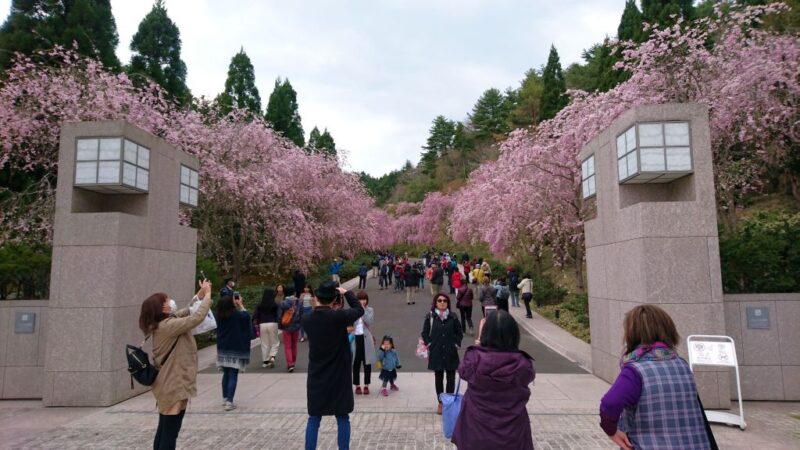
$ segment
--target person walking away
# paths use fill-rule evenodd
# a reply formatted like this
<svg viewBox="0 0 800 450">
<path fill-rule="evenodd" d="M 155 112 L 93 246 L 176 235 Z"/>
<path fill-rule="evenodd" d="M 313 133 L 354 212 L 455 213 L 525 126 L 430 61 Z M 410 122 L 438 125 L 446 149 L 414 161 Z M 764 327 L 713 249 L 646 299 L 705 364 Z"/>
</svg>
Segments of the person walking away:
<svg viewBox="0 0 800 450">
<path fill-rule="evenodd" d="M 461 324 L 466 331 L 468 325 L 470 335 L 474 335 L 474 331 L 472 319 L 472 315 L 474 294 L 468 283 L 462 283 L 460 287 L 457 289 L 456 296 L 456 300 L 457 308 L 460 310 Z"/>
<path fill-rule="evenodd" d="M 393 277 L 395 269 L 395 263 L 393 258 L 390 258 L 388 262 L 388 269 L 389 267 L 388 278 L 389 284 L 387 287 L 392 285 L 393 281 Z"/>
<path fill-rule="evenodd" d="M 197 395 L 196 378 L 198 365 L 196 343 L 191 331 L 204 320 L 211 306 L 211 283 L 207 280 L 203 280 L 192 302 L 200 301 L 199 307 L 191 314 L 188 307 L 178 310 L 175 302 L 166 293 L 155 293 L 143 301 L 139 319 L 139 327 L 146 339 L 151 338 L 154 364 L 159 372 L 152 386 L 152 392 L 155 398 L 159 415 L 159 420 L 153 443 L 154 450 L 170 450 L 175 449 L 189 399 Z"/>
<path fill-rule="evenodd" d="M 240 371 L 244 371 L 250 361 L 250 342 L 253 337 L 250 314 L 244 308 L 242 299 L 238 293 L 233 296 L 226 296 L 221 298 L 216 307 L 215 316 L 217 323 L 216 335 L 217 339 L 217 367 L 223 370 L 222 383 L 223 406 L 225 411 L 231 411 L 236 407 L 233 401 L 238 381 L 238 375 Z"/>
<path fill-rule="evenodd" d="M 380 257 L 376 255 L 376 257 L 372 260 L 371 265 L 372 277 L 377 279 L 378 273 L 379 259 Z"/>
<path fill-rule="evenodd" d="M 489 277 L 485 276 L 482 279 L 482 285 L 480 289 L 479 301 L 481 305 L 483 318 L 486 316 L 485 310 L 486 306 L 496 306 L 496 291 L 494 287 L 490 285 L 489 281 Z"/>
<path fill-rule="evenodd" d="M 337 283 L 340 283 L 340 278 L 339 274 L 341 269 L 342 263 L 339 259 L 340 258 L 335 258 L 333 262 L 330 267 L 331 280 Z"/>
<path fill-rule="evenodd" d="M 434 296 L 440 292 L 441 292 L 444 279 L 444 272 L 438 263 L 434 263 L 431 278 L 431 291 Z"/>
<path fill-rule="evenodd" d="M 275 368 L 275 357 L 277 354 L 279 346 L 278 325 L 278 306 L 275 300 L 276 293 L 274 289 L 267 288 L 263 291 L 261 302 L 256 307 L 253 316 L 253 321 L 259 328 L 260 344 L 262 359 L 262 368 Z"/>
<path fill-rule="evenodd" d="M 233 296 L 234 292 L 235 282 L 233 277 L 230 276 L 223 279 L 223 286 L 220 290 L 219 294 L 220 298 L 227 296 Z"/>
<path fill-rule="evenodd" d="M 348 341 L 346 328 L 362 317 L 365 311 L 357 297 L 351 292 L 337 286 L 332 282 L 324 282 L 314 291 L 316 304 L 312 313 L 304 317 L 302 322 L 309 338 L 309 357 L 307 383 L 307 408 L 309 416 L 305 434 L 305 450 L 316 450 L 318 434 L 322 416 L 332 415 L 336 417 L 338 428 L 337 442 L 339 450 L 349 450 L 350 428 L 349 415 L 354 409 L 354 394 L 351 388 L 352 364 L 351 350 Z M 331 305 L 338 296 L 343 296 L 350 308 L 332 310 Z"/>
<path fill-rule="evenodd" d="M 465 259 L 462 264 L 463 266 L 463 273 L 464 275 L 463 280 L 467 283 L 471 282 L 470 281 L 470 273 L 471 275 L 472 266 L 469 260 L 470 259 Z"/>
<path fill-rule="evenodd" d="M 451 280 L 451 286 L 456 290 L 462 285 L 463 281 L 462 274 L 460 271 L 456 270 L 452 273 Z"/>
<path fill-rule="evenodd" d="M 300 269 L 296 269 L 293 273 L 294 292 L 298 295 L 302 292 L 306 285 L 306 277 L 304 273 Z"/>
<path fill-rule="evenodd" d="M 505 277 L 501 276 L 497 281 L 495 286 L 496 292 L 496 297 L 498 309 L 509 311 L 509 305 L 510 291 L 505 281 Z"/>
<path fill-rule="evenodd" d="M 379 277 L 380 276 L 379 282 L 380 290 L 388 289 L 389 285 L 389 268 L 388 264 L 383 263 L 380 267 Z"/>
<path fill-rule="evenodd" d="M 526 318 L 532 318 L 532 313 L 530 304 L 532 299 L 533 286 L 533 282 L 531 278 L 530 274 L 526 273 L 523 279 L 518 283 L 517 287 L 521 290 L 522 296 L 522 300 L 525 306 L 526 310 Z"/>
<path fill-rule="evenodd" d="M 296 364 L 297 350 L 297 346 L 299 338 L 299 333 L 302 317 L 302 301 L 295 297 L 292 287 L 284 287 L 285 298 L 278 308 L 278 317 L 279 329 L 281 330 L 284 344 L 284 351 L 287 364 L 287 372 L 293 372 Z"/>
<path fill-rule="evenodd" d="M 445 391 L 443 384 L 445 373 L 446 375 L 446 393 L 453 393 L 455 388 L 455 372 L 459 364 L 459 357 L 458 353 L 463 337 L 463 331 L 459 319 L 451 312 L 450 297 L 444 293 L 438 293 L 433 298 L 430 311 L 426 314 L 421 333 L 421 337 L 429 352 L 428 369 L 435 372 L 435 382 L 436 398 L 438 403 L 437 414 L 442 414 L 442 405 L 439 395 Z"/>
<path fill-rule="evenodd" d="M 367 292 L 360 290 L 356 292 L 356 296 L 364 309 L 364 315 L 355 321 L 353 325 L 354 340 L 350 343 L 351 351 L 353 358 L 352 370 L 353 374 L 353 383 L 356 395 L 369 395 L 369 386 L 371 379 L 371 370 L 376 361 L 375 341 L 369 327 L 374 323 L 374 312 L 373 308 L 368 306 L 369 302 L 369 298 Z M 360 383 L 360 370 L 363 363 L 364 370 L 364 382 L 363 389 Z"/>
<path fill-rule="evenodd" d="M 431 295 L 435 295 L 434 288 L 432 281 L 433 269 L 434 269 L 432 264 L 426 268 L 425 273 L 425 277 L 429 282 L 430 287 Z"/>
<path fill-rule="evenodd" d="M 394 290 L 395 293 L 403 291 L 404 287 L 404 279 L 405 273 L 402 265 L 399 263 L 395 265 L 394 272 L 394 277 L 395 281 Z"/>
<path fill-rule="evenodd" d="M 368 273 L 369 270 L 365 263 L 362 262 L 359 268 L 358 274 L 359 280 L 359 289 L 366 289 L 366 280 Z"/>
<path fill-rule="evenodd" d="M 491 279 L 492 274 L 492 270 L 490 265 L 488 261 L 484 260 L 481 265 L 481 269 L 483 273 L 483 276 L 487 277 Z"/>
<path fill-rule="evenodd" d="M 418 284 L 419 284 L 418 275 L 418 271 L 415 267 L 414 269 L 410 264 L 406 266 L 404 283 L 405 285 L 406 299 L 407 305 L 415 304 L 415 300 L 414 300 Z"/>
<path fill-rule="evenodd" d="M 536 377 L 531 355 L 519 350 L 520 336 L 519 326 L 510 314 L 498 309 L 480 322 L 478 343 L 467 348 L 459 368 L 460 377 L 469 384 L 463 397 L 461 410 L 454 429 L 452 440 L 459 450 L 498 449 L 509 449 L 534 450 L 530 422 L 526 406 L 531 396 L 530 385 Z"/>
<path fill-rule="evenodd" d="M 707 431 L 705 417 L 698 395 L 694 377 L 686 361 L 678 355 L 675 348 L 681 340 L 672 319 L 664 310 L 655 305 L 639 305 L 627 312 L 623 320 L 623 334 L 624 348 L 621 372 L 600 403 L 600 426 L 613 442 L 622 449 L 670 449 L 701 450 L 710 449 L 713 438 Z"/>
<path fill-rule="evenodd" d="M 518 284 L 519 282 L 519 277 L 515 269 L 511 268 L 508 273 L 507 278 L 507 283 L 510 294 L 511 305 L 514 307 L 520 307 L 520 301 Z"/>
<path fill-rule="evenodd" d="M 385 335 L 377 352 L 377 358 L 381 363 L 382 368 L 379 377 L 382 381 L 382 388 L 380 392 L 382 396 L 388 396 L 387 383 L 392 391 L 398 391 L 399 389 L 395 382 L 397 378 L 397 369 L 401 368 L 400 360 L 398 356 L 391 336 Z"/>
<path fill-rule="evenodd" d="M 300 300 L 302 301 L 302 314 L 304 315 L 309 314 L 312 310 L 313 298 L 312 289 L 311 285 L 307 284 L 304 287 L 300 296 Z M 299 342 L 304 342 L 306 339 L 305 333 L 301 320 L 300 335 Z"/>
<path fill-rule="evenodd" d="M 423 264 L 419 262 L 415 265 L 415 268 L 417 272 L 417 277 L 419 282 L 418 289 L 424 289 L 424 284 L 426 276 L 426 272 L 424 264 Z"/>
</svg>

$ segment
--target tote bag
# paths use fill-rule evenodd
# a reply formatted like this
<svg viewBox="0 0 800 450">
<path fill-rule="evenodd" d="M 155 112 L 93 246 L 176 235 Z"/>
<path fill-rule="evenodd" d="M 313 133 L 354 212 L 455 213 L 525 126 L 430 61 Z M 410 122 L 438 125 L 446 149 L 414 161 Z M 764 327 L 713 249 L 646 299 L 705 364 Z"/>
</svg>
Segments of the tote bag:
<svg viewBox="0 0 800 450">
<path fill-rule="evenodd" d="M 444 393 L 440 394 L 440 399 L 442 403 L 442 426 L 444 435 L 447 440 L 451 439 L 453 434 L 456 423 L 461 410 L 463 396 L 460 395 L 460 377 L 459 377 L 456 388 L 455 393 L 453 394 Z"/>
<path fill-rule="evenodd" d="M 214 315 L 210 309 L 202 322 L 196 327 L 192 330 L 192 334 L 196 335 L 207 332 L 213 330 L 217 328 L 217 324 Z M 201 301 L 196 301 L 189 306 L 190 313 L 193 314 L 199 309 Z"/>
</svg>

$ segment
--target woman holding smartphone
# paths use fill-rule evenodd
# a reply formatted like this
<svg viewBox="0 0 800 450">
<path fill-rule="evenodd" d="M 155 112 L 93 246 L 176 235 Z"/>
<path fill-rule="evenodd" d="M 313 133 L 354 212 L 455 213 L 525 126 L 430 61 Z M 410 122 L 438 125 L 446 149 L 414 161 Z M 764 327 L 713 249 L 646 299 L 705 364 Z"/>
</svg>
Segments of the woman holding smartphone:
<svg viewBox="0 0 800 450">
<path fill-rule="evenodd" d="M 240 295 L 237 291 L 233 296 L 223 296 L 218 303 L 215 313 L 217 321 L 217 366 L 223 370 L 222 384 L 223 406 L 225 411 L 236 409 L 233 400 L 238 381 L 238 374 L 246 368 L 250 361 L 250 342 L 252 338 L 252 328 L 250 315 L 245 309 Z"/>
<path fill-rule="evenodd" d="M 519 349 L 520 337 L 519 327 L 511 315 L 503 310 L 487 311 L 487 317 L 479 324 L 479 338 L 475 345 L 469 347 L 459 368 L 460 377 L 469 384 L 463 397 L 462 408 L 455 425 L 452 441 L 461 450 L 495 448 L 500 449 L 509 448 L 533 450 L 530 422 L 526 407 L 530 394 L 529 386 L 535 377 L 532 357 Z"/>
</svg>

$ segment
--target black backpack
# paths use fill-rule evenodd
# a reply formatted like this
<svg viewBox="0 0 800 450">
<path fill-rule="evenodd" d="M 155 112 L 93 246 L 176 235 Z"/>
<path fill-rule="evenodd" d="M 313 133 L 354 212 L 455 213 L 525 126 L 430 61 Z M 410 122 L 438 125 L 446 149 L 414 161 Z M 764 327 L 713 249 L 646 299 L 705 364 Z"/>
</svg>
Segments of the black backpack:
<svg viewBox="0 0 800 450">
<path fill-rule="evenodd" d="M 134 389 L 134 379 L 140 384 L 144 386 L 150 386 L 154 383 L 159 372 L 150 361 L 149 355 L 140 347 L 130 345 L 126 345 L 126 355 L 128 363 L 128 368 L 131 378 L 131 389 Z M 163 365 L 171 354 L 177 344 L 178 339 L 176 339 L 170 350 L 162 361 L 161 365 Z M 149 339 L 149 334 L 145 340 Z"/>
</svg>

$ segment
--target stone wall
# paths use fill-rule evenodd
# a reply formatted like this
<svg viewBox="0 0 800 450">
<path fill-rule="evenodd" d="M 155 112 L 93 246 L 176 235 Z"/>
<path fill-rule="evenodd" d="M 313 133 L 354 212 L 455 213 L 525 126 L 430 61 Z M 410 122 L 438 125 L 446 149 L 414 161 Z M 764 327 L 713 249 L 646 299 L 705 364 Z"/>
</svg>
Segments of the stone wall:
<svg viewBox="0 0 800 450">
<path fill-rule="evenodd" d="M 727 335 L 734 339 L 740 369 L 742 396 L 744 400 L 767 400 L 800 401 L 800 294 L 725 294 L 723 297 Z M 736 398 L 737 394 L 734 382 L 732 382 L 732 397 Z M 755 308 L 760 308 L 760 317 L 755 317 Z M 748 308 L 751 308 L 751 320 L 748 324 Z M 768 322 L 764 317 L 768 313 Z"/>
<path fill-rule="evenodd" d="M 20 399 L 41 398 L 44 374 L 45 354 L 47 327 L 48 300 L 15 300 L 13 301 L 0 301 L 0 399 Z M 17 313 L 30 314 L 35 314 L 33 333 L 15 333 L 15 319 Z"/>
</svg>

